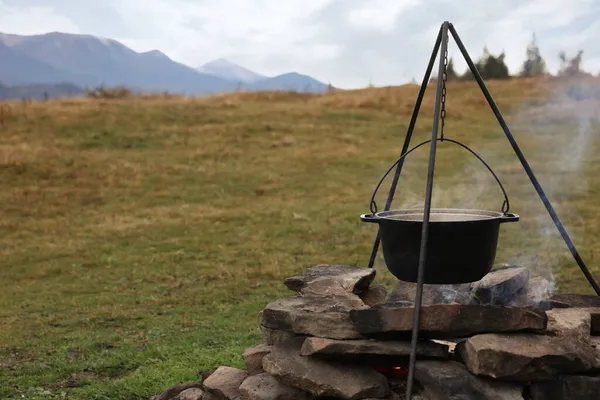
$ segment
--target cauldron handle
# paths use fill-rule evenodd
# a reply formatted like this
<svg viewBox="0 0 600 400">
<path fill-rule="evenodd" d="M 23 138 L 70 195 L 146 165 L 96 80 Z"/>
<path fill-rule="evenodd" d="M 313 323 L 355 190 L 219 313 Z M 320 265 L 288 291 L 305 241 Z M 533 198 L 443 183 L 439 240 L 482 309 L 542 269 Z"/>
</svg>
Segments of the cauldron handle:
<svg viewBox="0 0 600 400">
<path fill-rule="evenodd" d="M 464 144 L 456 140 L 447 138 L 438 138 L 437 141 L 450 142 L 456 144 L 468 151 L 476 157 L 488 170 L 492 175 L 498 184 L 504 196 L 504 201 L 501 208 L 501 212 L 505 215 L 509 213 L 510 207 L 510 203 L 505 189 L 497 175 L 482 157 L 474 151 Z M 375 201 L 375 197 L 380 187 L 385 179 L 401 160 L 419 147 L 431 142 L 431 138 L 418 144 L 413 147 L 396 160 L 383 176 L 377 185 L 372 195 L 370 203 L 370 210 L 372 215 L 378 212 L 377 205 Z"/>
</svg>

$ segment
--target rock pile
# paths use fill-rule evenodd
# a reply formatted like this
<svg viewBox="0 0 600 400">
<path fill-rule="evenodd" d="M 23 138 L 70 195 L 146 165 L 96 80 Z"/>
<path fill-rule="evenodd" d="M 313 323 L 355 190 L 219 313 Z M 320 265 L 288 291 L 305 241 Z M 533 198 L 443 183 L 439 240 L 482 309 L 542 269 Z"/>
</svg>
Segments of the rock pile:
<svg viewBox="0 0 600 400">
<path fill-rule="evenodd" d="M 493 271 L 477 283 L 458 285 L 426 285 L 421 320 L 421 339 L 417 354 L 415 399 L 428 400 L 506 399 L 511 400 L 598 399 L 600 391 L 600 349 L 600 322 L 600 302 L 595 296 L 565 295 L 550 297 L 549 283 L 541 277 L 530 277 L 526 268 L 504 267 Z M 375 277 L 375 270 L 357 267 L 320 265 L 308 269 L 304 274 L 287 278 L 283 283 L 296 294 L 269 303 L 258 317 L 264 343 L 244 351 L 245 370 L 221 366 L 199 383 L 176 386 L 153 398 L 157 400 L 183 400 L 404 399 L 414 309 L 413 305 L 415 284 L 400 281 L 388 297 L 384 286 L 370 286 Z"/>
</svg>

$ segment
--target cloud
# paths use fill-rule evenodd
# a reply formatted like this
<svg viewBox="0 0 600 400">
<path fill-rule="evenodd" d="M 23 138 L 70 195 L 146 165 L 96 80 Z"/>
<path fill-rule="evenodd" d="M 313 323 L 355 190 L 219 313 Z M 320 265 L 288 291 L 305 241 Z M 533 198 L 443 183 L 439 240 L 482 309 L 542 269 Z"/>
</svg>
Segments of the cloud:
<svg viewBox="0 0 600 400">
<path fill-rule="evenodd" d="M 54 8 L 49 6 L 37 5 L 24 8 L 10 5 L 0 0 L 0 32 L 8 33 L 33 34 L 52 31 L 61 31 L 69 33 L 80 33 L 79 27 L 63 14 L 56 12 Z"/>
<path fill-rule="evenodd" d="M 600 68 L 600 48 L 594 43 L 600 35 L 600 2 L 593 0 L 528 0 L 499 0 L 494 2 L 439 0 L 227 0 L 102 0 L 0 0 L 0 31 L 25 34 L 59 31 L 90 34 L 114 38 L 138 51 L 158 49 L 178 61 L 194 66 L 223 57 L 264 74 L 271 75 L 292 71 L 304 73 L 345 88 L 366 86 L 370 82 L 377 85 L 400 84 L 414 78 L 421 79 L 441 22 L 445 19 L 453 21 L 473 59 L 477 59 L 486 45 L 494 55 L 505 50 L 507 63 L 512 72 L 517 72 L 525 56 L 525 48 L 535 31 L 540 48 L 550 69 L 554 71 L 559 67 L 558 52 L 564 50 L 572 56 L 580 49 L 584 49 L 584 68 L 597 72 Z M 451 43 L 449 52 L 459 70 L 465 67 L 457 52 L 456 44 Z"/>
</svg>

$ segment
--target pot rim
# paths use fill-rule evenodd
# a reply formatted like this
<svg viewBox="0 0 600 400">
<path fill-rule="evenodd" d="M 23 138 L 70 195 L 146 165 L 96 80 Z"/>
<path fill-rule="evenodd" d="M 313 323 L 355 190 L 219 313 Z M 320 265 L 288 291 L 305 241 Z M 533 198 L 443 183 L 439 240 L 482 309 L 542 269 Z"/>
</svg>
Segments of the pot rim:
<svg viewBox="0 0 600 400">
<path fill-rule="evenodd" d="M 517 214 L 504 214 L 501 212 L 488 210 L 474 209 L 446 208 L 431 208 L 430 219 L 430 223 L 447 223 L 454 222 L 458 223 L 465 222 L 472 222 L 498 219 L 515 218 L 519 219 Z M 424 209 L 395 209 L 397 210 L 384 211 L 375 213 L 374 218 L 382 220 L 412 222 L 423 222 Z M 449 218 L 444 218 L 444 216 L 453 216 Z"/>
</svg>

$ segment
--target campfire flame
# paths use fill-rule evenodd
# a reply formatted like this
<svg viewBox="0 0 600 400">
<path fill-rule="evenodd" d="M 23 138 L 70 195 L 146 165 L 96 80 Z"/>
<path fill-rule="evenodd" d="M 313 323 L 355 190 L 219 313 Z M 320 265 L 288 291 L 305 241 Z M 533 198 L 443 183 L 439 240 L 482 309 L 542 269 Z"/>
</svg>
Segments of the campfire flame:
<svg viewBox="0 0 600 400">
<path fill-rule="evenodd" d="M 398 378 L 404 378 L 408 375 L 409 369 L 399 366 L 385 366 L 375 365 L 371 367 L 373 368 L 385 376 L 389 379 Z"/>
</svg>

